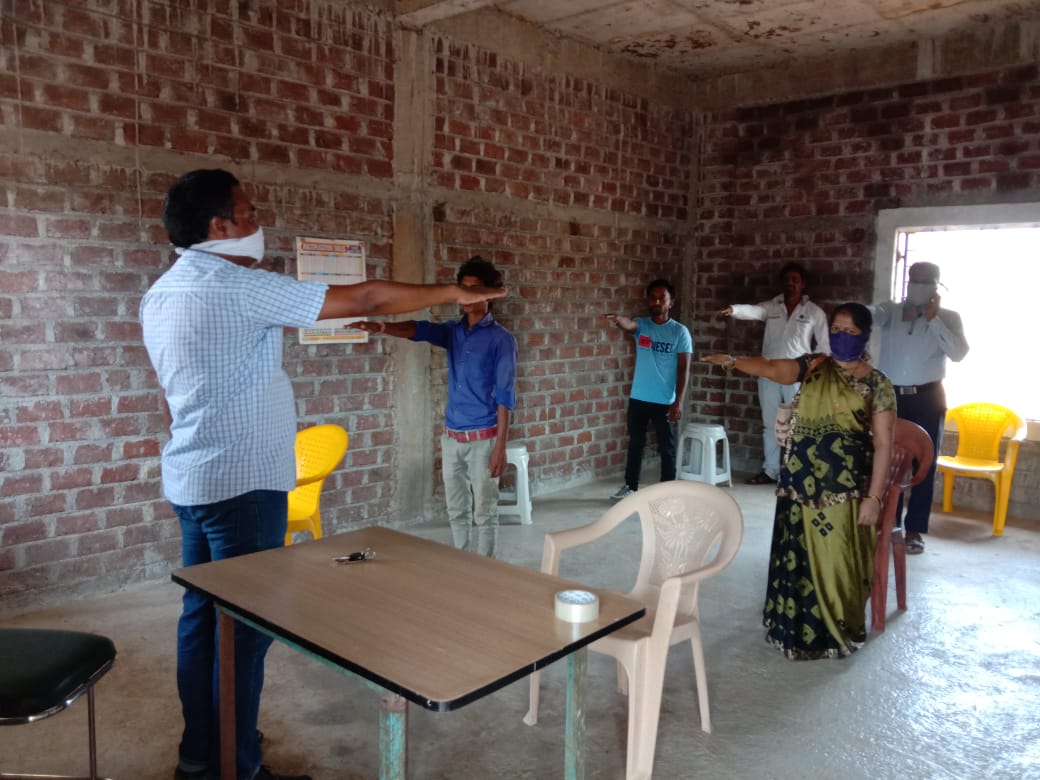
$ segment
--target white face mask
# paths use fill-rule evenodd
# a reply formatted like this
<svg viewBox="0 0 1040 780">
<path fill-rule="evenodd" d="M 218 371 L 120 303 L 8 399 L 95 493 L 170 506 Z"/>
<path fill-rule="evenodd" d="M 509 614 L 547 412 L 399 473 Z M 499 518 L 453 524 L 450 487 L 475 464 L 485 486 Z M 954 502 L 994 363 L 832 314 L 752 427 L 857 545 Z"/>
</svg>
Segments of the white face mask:
<svg viewBox="0 0 1040 780">
<path fill-rule="evenodd" d="M 906 302 L 912 306 L 919 307 L 926 306 L 930 301 L 936 290 L 936 286 L 931 283 L 918 283 L 910 282 L 907 286 Z"/>
<path fill-rule="evenodd" d="M 265 247 L 263 229 L 261 225 L 254 233 L 243 237 L 213 240 L 193 244 L 190 248 L 221 255 L 249 257 L 258 262 L 263 260 Z M 177 255 L 183 253 L 184 249 L 180 247 L 176 248 Z"/>
</svg>

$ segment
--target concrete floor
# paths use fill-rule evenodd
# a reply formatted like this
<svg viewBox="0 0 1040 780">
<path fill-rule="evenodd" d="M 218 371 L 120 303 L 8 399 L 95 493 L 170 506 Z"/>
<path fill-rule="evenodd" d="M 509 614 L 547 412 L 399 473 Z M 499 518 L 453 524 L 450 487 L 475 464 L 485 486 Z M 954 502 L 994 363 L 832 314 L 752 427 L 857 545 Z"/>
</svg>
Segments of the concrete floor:
<svg viewBox="0 0 1040 780">
<path fill-rule="evenodd" d="M 655 777 L 664 780 L 683 778 L 1040 778 L 1040 524 L 1011 521 L 1003 538 L 992 538 L 988 517 L 934 514 L 925 554 L 909 560 L 909 612 L 897 614 L 892 594 L 887 632 L 871 634 L 864 648 L 847 660 L 789 662 L 765 645 L 760 622 L 773 502 L 770 488 L 738 485 L 732 491 L 745 513 L 745 542 L 731 567 L 701 588 L 701 607 L 714 733 L 700 732 L 689 652 L 681 645 L 670 656 L 657 746 Z M 180 589 L 162 581 L 33 613 L 0 616 L 0 624 L 92 630 L 113 637 L 120 652 L 115 667 L 97 688 L 99 771 L 117 780 L 167 780 L 172 774 L 181 724 L 174 684 L 174 641 Z M 271 649 L 260 724 L 265 733 L 265 761 L 279 769 L 311 772 L 317 780 L 378 777 L 378 695 L 357 679 L 328 668 L 277 643 Z M 410 707 L 410 777 L 423 779 L 552 778 L 563 774 L 563 661 L 544 672 L 540 723 L 532 728 L 521 723 L 528 702 L 525 680 L 458 711 L 437 714 Z M 82 701 L 68 711 L 36 724 L 0 729 L 0 771 L 85 772 L 86 708 Z M 504 559 L 533 568 L 539 566 L 543 532 L 588 523 L 604 510 L 616 483 L 600 481 L 536 499 L 533 527 L 506 517 L 501 537 Z M 611 659 L 591 654 L 587 722 L 588 778 L 624 778 L 627 701 L 616 692 Z M 638 541 L 636 524 L 628 522 L 575 566 L 564 565 L 561 575 L 594 585 L 627 589 L 634 578 Z M 448 542 L 446 526 L 411 528 L 418 535 Z"/>
</svg>

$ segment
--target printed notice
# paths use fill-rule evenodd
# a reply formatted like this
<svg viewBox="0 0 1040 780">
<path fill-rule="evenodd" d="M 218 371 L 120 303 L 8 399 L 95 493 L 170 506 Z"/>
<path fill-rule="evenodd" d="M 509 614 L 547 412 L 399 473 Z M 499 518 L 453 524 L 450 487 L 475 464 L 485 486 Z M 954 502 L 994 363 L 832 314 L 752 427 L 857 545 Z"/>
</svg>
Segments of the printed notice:
<svg viewBox="0 0 1040 780">
<path fill-rule="evenodd" d="M 342 239 L 304 238 L 296 237 L 297 279 L 323 282 L 332 285 L 354 284 L 365 281 L 365 247 L 362 241 Z M 300 344 L 343 343 L 368 343 L 369 334 L 349 326 L 356 318 L 320 320 L 314 327 L 299 329 Z"/>
</svg>

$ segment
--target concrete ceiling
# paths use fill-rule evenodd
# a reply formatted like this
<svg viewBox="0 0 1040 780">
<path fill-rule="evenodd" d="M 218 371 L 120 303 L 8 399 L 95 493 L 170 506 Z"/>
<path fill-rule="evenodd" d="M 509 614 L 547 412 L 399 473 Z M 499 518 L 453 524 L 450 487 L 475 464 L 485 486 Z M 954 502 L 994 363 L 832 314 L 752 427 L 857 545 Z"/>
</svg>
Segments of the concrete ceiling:
<svg viewBox="0 0 1040 780">
<path fill-rule="evenodd" d="M 524 20 L 551 33 L 576 40 L 643 62 L 653 62 L 695 80 L 797 64 L 861 50 L 885 48 L 959 34 L 974 35 L 987 28 L 1029 23 L 1034 34 L 1040 35 L 1040 0 L 398 0 L 398 17 L 405 25 L 418 28 L 465 14 L 492 9 Z"/>
</svg>

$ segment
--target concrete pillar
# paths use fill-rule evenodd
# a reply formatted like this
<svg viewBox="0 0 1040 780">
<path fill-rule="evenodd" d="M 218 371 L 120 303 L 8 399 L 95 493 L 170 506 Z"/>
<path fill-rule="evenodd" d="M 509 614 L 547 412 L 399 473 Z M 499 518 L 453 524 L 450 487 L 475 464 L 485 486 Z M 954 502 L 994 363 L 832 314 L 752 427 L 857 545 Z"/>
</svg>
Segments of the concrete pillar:
<svg viewBox="0 0 1040 780">
<path fill-rule="evenodd" d="M 433 136 L 432 57 L 428 40 L 422 32 L 398 28 L 396 32 L 394 158 L 395 192 L 391 276 L 396 281 L 415 283 L 432 282 L 434 277 L 432 221 L 426 179 L 432 157 Z M 430 346 L 395 339 L 387 347 L 394 354 L 396 371 L 392 391 L 396 438 L 394 481 L 397 487 L 396 515 L 399 520 L 408 522 L 426 517 L 435 484 L 433 428 L 434 414 L 429 388 Z M 426 313 L 414 313 L 409 318 L 423 318 Z"/>
</svg>

